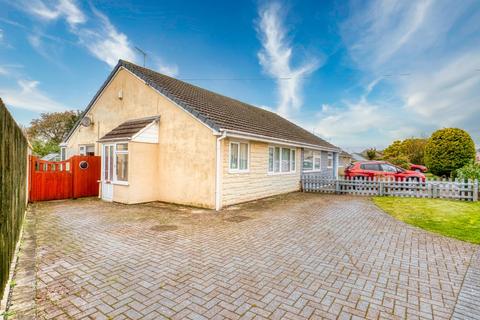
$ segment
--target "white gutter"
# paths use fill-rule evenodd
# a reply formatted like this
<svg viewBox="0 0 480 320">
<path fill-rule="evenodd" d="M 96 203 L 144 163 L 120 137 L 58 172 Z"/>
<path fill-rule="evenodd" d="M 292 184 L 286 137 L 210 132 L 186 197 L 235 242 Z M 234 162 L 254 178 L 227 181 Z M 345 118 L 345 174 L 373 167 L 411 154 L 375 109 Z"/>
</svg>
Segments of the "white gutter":
<svg viewBox="0 0 480 320">
<path fill-rule="evenodd" d="M 221 203 L 221 181 L 222 171 L 223 165 L 222 167 L 221 145 L 221 140 L 222 140 L 227 137 L 226 132 L 222 132 L 224 133 L 216 139 L 216 172 L 215 193 L 215 210 L 220 210 L 222 206 Z"/>
<path fill-rule="evenodd" d="M 341 152 L 341 149 L 326 147 L 304 143 L 283 139 L 277 138 L 273 138 L 266 136 L 256 134 L 252 134 L 234 130 L 220 129 L 220 131 L 226 133 L 228 137 L 248 139 L 253 140 L 271 143 L 277 143 L 282 144 L 287 146 L 302 147 L 306 147 L 310 149 L 337 152 Z"/>
</svg>

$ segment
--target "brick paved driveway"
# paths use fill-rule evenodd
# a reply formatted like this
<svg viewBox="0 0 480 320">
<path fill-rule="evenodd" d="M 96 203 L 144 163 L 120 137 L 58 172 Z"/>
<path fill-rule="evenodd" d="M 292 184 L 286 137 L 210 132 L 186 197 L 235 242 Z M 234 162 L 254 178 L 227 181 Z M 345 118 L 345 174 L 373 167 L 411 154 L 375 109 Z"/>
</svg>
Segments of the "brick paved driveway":
<svg viewBox="0 0 480 320">
<path fill-rule="evenodd" d="M 367 199 L 298 193 L 235 207 L 220 213 L 158 203 L 130 206 L 106 203 L 92 199 L 37 204 L 27 223 L 10 312 L 18 318 L 32 318 L 159 319 L 166 318 L 185 319 L 226 318 L 231 319 L 368 318 L 450 319 L 457 304 L 456 316 L 469 315 L 468 306 L 459 306 L 458 296 L 468 282 L 466 299 L 473 299 L 478 289 L 464 276 L 475 273 L 467 270 L 479 247 L 428 233 L 395 220 L 382 212 Z"/>
</svg>

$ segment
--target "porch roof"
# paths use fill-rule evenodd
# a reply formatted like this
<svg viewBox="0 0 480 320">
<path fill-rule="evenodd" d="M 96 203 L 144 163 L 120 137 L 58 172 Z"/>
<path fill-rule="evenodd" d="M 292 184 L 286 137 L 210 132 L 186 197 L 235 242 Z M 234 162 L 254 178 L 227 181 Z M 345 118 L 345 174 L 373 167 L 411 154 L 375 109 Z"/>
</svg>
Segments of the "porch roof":
<svg viewBox="0 0 480 320">
<path fill-rule="evenodd" d="M 110 141 L 115 140 L 131 140 L 133 136 L 152 123 L 159 120 L 160 116 L 154 116 L 138 119 L 130 120 L 123 123 L 118 126 L 103 136 L 99 141 L 100 142 Z"/>
</svg>

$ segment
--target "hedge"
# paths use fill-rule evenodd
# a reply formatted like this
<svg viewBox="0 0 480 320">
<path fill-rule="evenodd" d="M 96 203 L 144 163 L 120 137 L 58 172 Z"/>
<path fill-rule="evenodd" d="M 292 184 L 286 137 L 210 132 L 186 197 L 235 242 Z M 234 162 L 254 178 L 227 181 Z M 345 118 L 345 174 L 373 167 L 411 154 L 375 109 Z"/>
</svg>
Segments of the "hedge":
<svg viewBox="0 0 480 320">
<path fill-rule="evenodd" d="M 28 153 L 28 143 L 22 131 L 16 123 L 0 98 L 0 300 L 2 299 L 3 293 L 9 277 L 11 261 L 14 255 L 15 249 L 19 236 L 27 204 L 27 175 Z"/>
</svg>

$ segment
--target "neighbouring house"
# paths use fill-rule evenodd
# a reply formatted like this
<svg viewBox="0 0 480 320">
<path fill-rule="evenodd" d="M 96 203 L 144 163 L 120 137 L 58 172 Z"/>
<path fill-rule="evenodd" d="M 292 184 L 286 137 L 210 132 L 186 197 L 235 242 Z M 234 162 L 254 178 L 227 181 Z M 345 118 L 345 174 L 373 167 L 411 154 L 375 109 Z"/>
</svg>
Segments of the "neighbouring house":
<svg viewBox="0 0 480 320">
<path fill-rule="evenodd" d="M 52 161 L 60 161 L 61 159 L 61 155 L 58 153 L 49 153 L 41 158 L 41 160 Z"/>
<path fill-rule="evenodd" d="M 339 155 L 338 174 L 343 176 L 345 168 L 352 163 L 353 159 L 352 155 L 347 152 L 343 150 L 342 150 Z"/>
<path fill-rule="evenodd" d="M 480 162 L 480 148 L 476 150 L 476 162 Z"/>
<path fill-rule="evenodd" d="M 336 176 L 338 171 L 339 148 L 274 113 L 201 88 L 125 61 L 121 59 L 85 110 L 81 118 L 61 144 L 63 159 L 79 154 L 94 154 L 102 157 L 102 171 L 100 185 L 101 199 L 129 204 L 153 201 L 161 201 L 217 209 L 225 206 L 298 190 L 302 172 L 315 172 L 322 175 Z"/>
<path fill-rule="evenodd" d="M 352 160 L 355 161 L 364 161 L 369 160 L 365 157 L 360 153 L 352 153 Z"/>
</svg>

